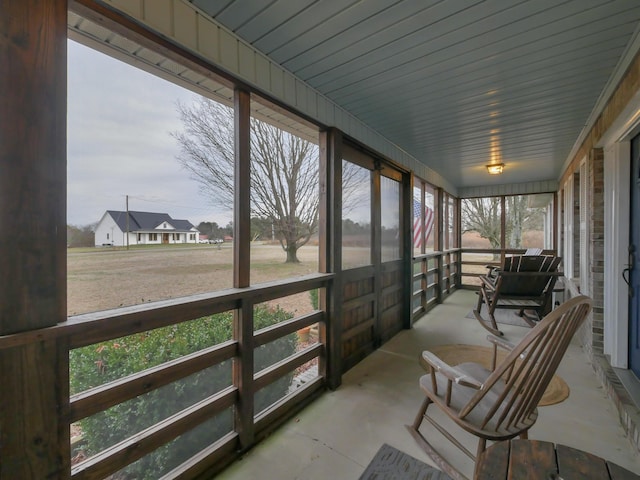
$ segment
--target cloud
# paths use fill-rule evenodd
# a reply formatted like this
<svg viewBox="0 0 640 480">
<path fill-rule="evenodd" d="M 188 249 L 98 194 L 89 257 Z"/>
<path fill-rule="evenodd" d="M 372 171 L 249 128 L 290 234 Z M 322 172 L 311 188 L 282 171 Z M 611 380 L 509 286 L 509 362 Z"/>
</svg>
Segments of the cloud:
<svg viewBox="0 0 640 480">
<path fill-rule="evenodd" d="M 178 145 L 169 133 L 182 130 L 176 107 L 176 100 L 189 104 L 197 98 L 194 93 L 72 41 L 68 41 L 68 193 L 67 198 L 68 224 L 83 225 L 97 222 L 107 209 L 125 210 L 125 198 L 129 194 L 129 209 L 134 210 L 165 212 L 176 218 L 189 220 L 196 224 L 202 221 L 215 221 L 225 225 L 231 217 L 229 213 L 216 212 L 199 192 L 198 185 L 180 165 L 176 159 Z"/>
</svg>

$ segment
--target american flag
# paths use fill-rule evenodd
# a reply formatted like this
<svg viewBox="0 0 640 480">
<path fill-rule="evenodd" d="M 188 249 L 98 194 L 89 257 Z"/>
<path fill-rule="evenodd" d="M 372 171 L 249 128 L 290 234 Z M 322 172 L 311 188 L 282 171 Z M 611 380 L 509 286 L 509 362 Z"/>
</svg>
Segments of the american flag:
<svg viewBox="0 0 640 480">
<path fill-rule="evenodd" d="M 425 206 L 425 222 L 424 235 L 422 231 L 421 206 L 420 200 L 414 198 L 413 203 L 413 208 L 414 224 L 413 229 L 414 233 L 413 238 L 414 247 L 420 249 L 423 238 L 427 243 L 433 228 L 434 212 L 429 206 Z"/>
</svg>

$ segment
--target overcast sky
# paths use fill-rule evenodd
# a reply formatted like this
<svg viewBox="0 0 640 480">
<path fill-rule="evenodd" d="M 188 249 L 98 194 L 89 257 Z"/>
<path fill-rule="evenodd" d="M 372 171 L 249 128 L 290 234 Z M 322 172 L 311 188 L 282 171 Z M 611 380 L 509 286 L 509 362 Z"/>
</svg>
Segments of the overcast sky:
<svg viewBox="0 0 640 480">
<path fill-rule="evenodd" d="M 180 165 L 176 159 L 178 151 L 177 141 L 169 134 L 182 128 L 176 109 L 176 100 L 190 104 L 195 97 L 193 93 L 89 48 L 68 40 L 68 216 L 67 223 L 80 226 L 98 222 L 106 210 L 125 210 L 127 194 L 130 210 L 167 213 L 175 219 L 187 219 L 196 225 L 201 221 L 215 221 L 224 227 L 231 218 L 229 214 L 216 212 L 199 192 L 198 185 Z"/>
<path fill-rule="evenodd" d="M 82 226 L 97 223 L 107 210 L 126 210 L 126 195 L 129 195 L 129 210 L 166 213 L 175 219 L 187 219 L 197 226 L 202 221 L 213 221 L 224 227 L 232 218 L 232 212 L 223 212 L 211 206 L 209 200 L 200 193 L 198 184 L 176 159 L 179 149 L 177 142 L 169 133 L 181 130 L 182 126 L 176 107 L 177 100 L 188 105 L 197 99 L 197 94 L 68 39 L 68 167 L 67 224 Z M 348 211 L 348 218 L 361 223 L 370 223 L 370 208 L 366 202 Z M 391 218 L 397 214 L 397 207 L 391 202 Z M 370 189 L 369 180 L 365 176 L 364 188 Z"/>
</svg>

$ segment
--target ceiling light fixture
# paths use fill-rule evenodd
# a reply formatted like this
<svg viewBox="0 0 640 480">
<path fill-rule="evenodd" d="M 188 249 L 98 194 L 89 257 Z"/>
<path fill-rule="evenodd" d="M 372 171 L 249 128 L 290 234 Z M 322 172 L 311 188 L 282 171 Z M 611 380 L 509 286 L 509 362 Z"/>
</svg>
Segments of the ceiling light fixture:
<svg viewBox="0 0 640 480">
<path fill-rule="evenodd" d="M 497 175 L 502 173 L 504 168 L 504 163 L 501 163 L 497 164 L 492 164 L 486 165 L 487 170 L 489 174 L 493 175 Z"/>
</svg>

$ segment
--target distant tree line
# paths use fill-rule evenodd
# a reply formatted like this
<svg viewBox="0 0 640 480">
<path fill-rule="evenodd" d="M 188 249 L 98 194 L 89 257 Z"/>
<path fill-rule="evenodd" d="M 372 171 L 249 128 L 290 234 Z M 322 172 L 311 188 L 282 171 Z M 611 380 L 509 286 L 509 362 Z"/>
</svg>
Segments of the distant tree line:
<svg viewBox="0 0 640 480">
<path fill-rule="evenodd" d="M 210 239 L 215 239 L 219 238 L 224 239 L 225 236 L 233 236 L 233 223 L 229 222 L 225 227 L 218 226 L 217 222 L 200 222 L 197 227 L 201 235 L 206 235 Z"/>
<path fill-rule="evenodd" d="M 93 247 L 95 244 L 95 234 L 96 222 L 91 224 L 82 226 L 67 225 L 67 243 L 68 247 Z"/>
<path fill-rule="evenodd" d="M 365 223 L 361 224 L 350 219 L 346 218 L 347 219 L 343 219 L 342 226 L 342 232 L 343 236 L 369 234 L 371 230 L 371 227 L 369 223 Z"/>
</svg>

